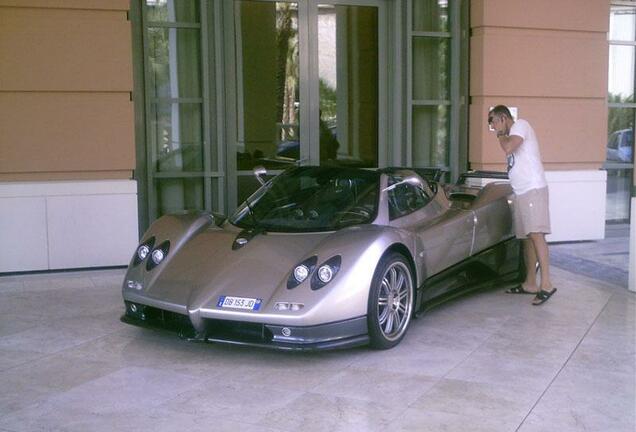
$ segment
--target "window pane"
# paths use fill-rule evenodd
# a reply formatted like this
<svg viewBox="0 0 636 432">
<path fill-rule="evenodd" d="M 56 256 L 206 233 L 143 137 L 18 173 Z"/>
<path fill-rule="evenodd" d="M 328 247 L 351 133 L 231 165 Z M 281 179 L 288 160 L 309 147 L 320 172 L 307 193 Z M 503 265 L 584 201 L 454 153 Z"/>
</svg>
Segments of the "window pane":
<svg viewBox="0 0 636 432">
<path fill-rule="evenodd" d="M 416 167 L 438 166 L 443 167 L 448 167 L 448 154 L 450 123 L 449 105 L 440 105 L 438 106 L 417 106 L 413 108 L 413 116 L 412 120 L 413 126 L 412 140 L 413 146 L 413 165 Z"/>
<path fill-rule="evenodd" d="M 610 19 L 610 29 L 609 40 L 626 41 L 632 41 L 636 40 L 636 7 L 628 6 L 618 6 L 615 5 L 611 6 Z"/>
<path fill-rule="evenodd" d="M 606 220 L 619 221 L 624 221 L 629 220 L 630 214 L 631 189 L 633 180 L 633 169 L 612 169 L 607 171 L 607 188 L 606 211 Z"/>
<path fill-rule="evenodd" d="M 200 57 L 200 30 L 168 28 L 149 28 L 148 33 L 149 89 L 150 97 L 174 98 L 201 97 L 200 72 L 201 68 Z"/>
<path fill-rule="evenodd" d="M 319 137 L 320 145 L 320 162 L 324 163 L 364 167 L 378 167 L 378 117 L 379 113 L 378 52 L 378 11 L 377 7 L 318 5 L 318 47 L 320 103 Z"/>
<path fill-rule="evenodd" d="M 160 216 L 165 214 L 179 212 L 186 210 L 199 210 L 204 209 L 203 190 L 203 179 L 199 178 L 181 178 L 179 179 L 156 179 L 157 189 L 157 207 Z"/>
<path fill-rule="evenodd" d="M 248 170 L 259 164 L 274 169 L 286 167 L 300 158 L 299 123 L 299 82 L 298 7 L 297 3 L 242 1 L 236 3 L 236 13 L 239 20 L 237 24 L 237 56 L 238 132 L 237 165 L 239 170 Z"/>
<path fill-rule="evenodd" d="M 450 39 L 440 38 L 429 38 L 419 37 L 413 39 L 413 99 L 418 100 L 446 100 L 450 99 L 449 84 L 450 57 L 449 44 Z"/>
<path fill-rule="evenodd" d="M 153 22 L 182 22 L 199 23 L 199 0 L 145 0 L 147 16 L 147 20 Z"/>
<path fill-rule="evenodd" d="M 629 103 L 634 101 L 634 81 L 635 79 L 634 70 L 636 47 L 630 46 L 610 45 L 609 67 L 608 92 L 609 102 L 622 103 Z"/>
<path fill-rule="evenodd" d="M 153 105 L 154 111 L 151 123 L 151 137 L 155 150 L 156 157 L 155 166 L 155 171 L 199 171 L 203 170 L 202 157 L 202 117 L 200 104 L 182 103 L 162 103 Z"/>
<path fill-rule="evenodd" d="M 627 108 L 609 108 L 608 125 L 607 161 L 616 162 L 633 163 L 634 153 L 634 122 L 636 110 Z"/>
<path fill-rule="evenodd" d="M 442 32 L 448 32 L 450 26 L 449 21 L 448 0 L 413 0 L 413 31 Z"/>
</svg>

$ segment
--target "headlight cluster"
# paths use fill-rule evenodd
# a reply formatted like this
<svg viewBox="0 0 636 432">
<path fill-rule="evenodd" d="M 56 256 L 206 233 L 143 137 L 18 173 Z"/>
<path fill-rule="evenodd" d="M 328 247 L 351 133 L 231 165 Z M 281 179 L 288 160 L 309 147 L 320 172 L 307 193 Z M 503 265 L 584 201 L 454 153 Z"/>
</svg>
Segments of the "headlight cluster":
<svg viewBox="0 0 636 432">
<path fill-rule="evenodd" d="M 341 257 L 338 255 L 327 260 L 318 266 L 317 263 L 317 257 L 313 256 L 295 266 L 287 281 L 287 288 L 290 289 L 297 287 L 311 276 L 310 285 L 312 290 L 316 290 L 322 288 L 332 280 L 340 269 L 341 263 Z"/>
<path fill-rule="evenodd" d="M 146 266 L 147 270 L 151 270 L 162 262 L 167 255 L 170 248 L 170 242 L 166 240 L 154 248 L 155 238 L 151 237 L 137 247 L 134 258 L 134 265 L 137 265 L 147 260 Z"/>
<path fill-rule="evenodd" d="M 134 265 L 138 265 L 147 258 L 151 251 L 154 245 L 155 241 L 155 237 L 151 237 L 139 245 L 135 253 L 134 260 Z"/>
<path fill-rule="evenodd" d="M 287 281 L 287 288 L 291 289 L 296 287 L 306 280 L 316 267 L 317 261 L 317 256 L 313 256 L 300 263 L 295 266 Z"/>
</svg>

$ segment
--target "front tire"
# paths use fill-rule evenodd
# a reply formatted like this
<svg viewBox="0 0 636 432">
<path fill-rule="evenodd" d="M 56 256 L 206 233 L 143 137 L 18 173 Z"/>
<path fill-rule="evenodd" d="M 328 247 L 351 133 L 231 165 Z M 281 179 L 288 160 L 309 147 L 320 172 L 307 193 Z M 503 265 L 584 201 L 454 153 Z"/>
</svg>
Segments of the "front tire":
<svg viewBox="0 0 636 432">
<path fill-rule="evenodd" d="M 413 304 L 414 292 L 412 271 L 408 261 L 401 253 L 391 252 L 380 260 L 373 277 L 369 294 L 367 320 L 371 347 L 377 349 L 388 349 L 393 347 L 401 341 L 407 330 L 411 319 Z"/>
</svg>

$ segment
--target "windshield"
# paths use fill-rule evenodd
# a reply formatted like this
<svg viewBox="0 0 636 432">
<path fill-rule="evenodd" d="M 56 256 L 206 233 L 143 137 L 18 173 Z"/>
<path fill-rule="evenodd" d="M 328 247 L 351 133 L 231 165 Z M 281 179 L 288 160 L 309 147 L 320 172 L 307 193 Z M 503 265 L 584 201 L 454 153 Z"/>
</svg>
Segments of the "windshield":
<svg viewBox="0 0 636 432">
<path fill-rule="evenodd" d="M 244 229 L 255 228 L 268 231 L 291 232 L 329 231 L 352 225 L 369 223 L 375 218 L 377 211 L 380 173 L 359 169 L 348 169 L 333 167 L 299 167 L 284 172 L 262 187 L 244 202 L 230 219 L 231 223 Z"/>
</svg>

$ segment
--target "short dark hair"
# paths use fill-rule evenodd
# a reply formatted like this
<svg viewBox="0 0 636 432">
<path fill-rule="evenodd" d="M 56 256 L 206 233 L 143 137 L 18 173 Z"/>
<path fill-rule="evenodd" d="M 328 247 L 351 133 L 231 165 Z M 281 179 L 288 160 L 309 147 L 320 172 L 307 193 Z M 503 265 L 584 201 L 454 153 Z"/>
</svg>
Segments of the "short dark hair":
<svg viewBox="0 0 636 432">
<path fill-rule="evenodd" d="M 492 123 L 493 118 L 495 115 L 500 116 L 504 116 L 512 120 L 512 116 L 507 106 L 503 105 L 497 105 L 489 111 L 488 116 L 488 124 Z"/>
</svg>

